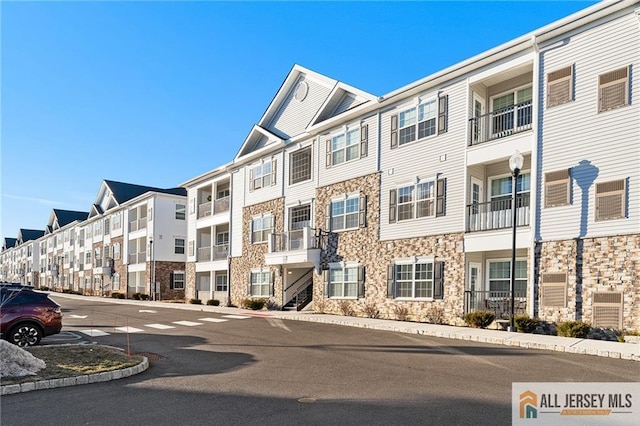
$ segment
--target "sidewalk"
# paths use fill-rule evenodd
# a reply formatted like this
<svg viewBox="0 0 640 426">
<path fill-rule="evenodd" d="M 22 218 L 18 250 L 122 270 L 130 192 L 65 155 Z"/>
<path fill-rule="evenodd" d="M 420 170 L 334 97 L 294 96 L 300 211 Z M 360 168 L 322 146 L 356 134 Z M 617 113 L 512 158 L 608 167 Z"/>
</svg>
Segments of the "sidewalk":
<svg viewBox="0 0 640 426">
<path fill-rule="evenodd" d="M 52 297 L 87 299 L 112 303 L 133 304 L 142 307 L 167 308 L 229 314 L 238 314 L 288 320 L 304 321 L 347 326 L 452 339 L 465 340 L 491 344 L 589 355 L 636 361 L 640 361 L 640 343 L 626 343 L 588 339 L 571 338 L 536 334 L 530 334 L 493 330 L 423 323 L 322 314 L 310 312 L 284 311 L 257 311 L 228 307 L 147 301 L 129 300 L 74 295 L 51 292 Z"/>
</svg>

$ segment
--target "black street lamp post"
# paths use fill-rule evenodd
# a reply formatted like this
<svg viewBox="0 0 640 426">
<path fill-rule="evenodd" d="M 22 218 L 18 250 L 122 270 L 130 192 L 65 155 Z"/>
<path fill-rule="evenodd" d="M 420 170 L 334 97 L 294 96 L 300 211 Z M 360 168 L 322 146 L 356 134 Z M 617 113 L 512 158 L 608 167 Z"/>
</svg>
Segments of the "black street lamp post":
<svg viewBox="0 0 640 426">
<path fill-rule="evenodd" d="M 512 245 L 511 268 L 510 280 L 511 300 L 511 319 L 509 329 L 509 331 L 516 332 L 515 323 L 515 283 L 516 261 L 516 239 L 517 217 L 517 211 L 518 207 L 517 202 L 517 185 L 518 177 L 523 166 L 524 159 L 521 153 L 516 150 L 509 160 L 509 166 L 512 173 Z"/>
</svg>

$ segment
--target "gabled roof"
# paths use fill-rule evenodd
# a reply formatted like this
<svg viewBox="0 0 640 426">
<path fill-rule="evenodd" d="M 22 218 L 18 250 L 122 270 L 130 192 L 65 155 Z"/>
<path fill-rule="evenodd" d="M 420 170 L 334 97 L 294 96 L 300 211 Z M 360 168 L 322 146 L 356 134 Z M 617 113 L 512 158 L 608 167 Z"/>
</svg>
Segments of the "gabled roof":
<svg viewBox="0 0 640 426">
<path fill-rule="evenodd" d="M 88 217 L 88 212 L 77 211 L 57 209 L 52 209 L 47 225 L 45 229 L 45 234 L 49 234 L 71 223 L 85 221 Z"/>
<path fill-rule="evenodd" d="M 123 203 L 139 196 L 147 192 L 155 192 L 175 195 L 184 196 L 188 195 L 186 189 L 181 187 L 165 189 L 126 183 L 108 180 L 104 180 L 104 182 L 110 189 L 116 202 L 119 204 Z"/>
<path fill-rule="evenodd" d="M 306 134 L 309 127 L 322 121 L 345 112 L 360 105 L 370 102 L 377 102 L 377 97 L 325 76 L 300 66 L 296 64 L 289 73 L 265 112 L 257 124 L 253 127 L 237 154 L 234 161 L 241 159 L 268 146 L 274 147 L 278 143 L 286 143 L 296 137 L 300 137 Z"/>
<path fill-rule="evenodd" d="M 26 243 L 24 242 L 35 240 L 44 236 L 45 232 L 44 230 L 43 230 L 20 229 L 18 235 L 18 243 L 21 244 Z"/>
<path fill-rule="evenodd" d="M 4 240 L 2 250 L 7 250 L 7 249 L 15 247 L 17 240 L 16 238 L 5 237 Z"/>
</svg>

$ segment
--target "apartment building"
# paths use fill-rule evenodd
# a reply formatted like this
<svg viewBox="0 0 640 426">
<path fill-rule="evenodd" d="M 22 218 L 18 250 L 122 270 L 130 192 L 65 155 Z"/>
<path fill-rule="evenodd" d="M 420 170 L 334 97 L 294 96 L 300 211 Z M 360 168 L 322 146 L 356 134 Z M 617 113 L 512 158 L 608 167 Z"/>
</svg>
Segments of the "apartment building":
<svg viewBox="0 0 640 426">
<path fill-rule="evenodd" d="M 220 300 L 224 304 L 241 305 L 246 298 L 267 298 L 270 308 L 306 307 L 325 312 L 460 324 L 467 312 L 490 309 L 502 320 L 522 312 L 551 321 L 585 320 L 596 326 L 619 329 L 640 329 L 640 117 L 637 69 L 640 63 L 640 8 L 637 0 L 603 2 L 384 95 L 375 96 L 295 64 L 232 161 L 184 183 L 182 193 L 153 189 L 118 196 L 129 185 L 105 181 L 87 219 L 75 228 L 85 247 L 75 251 L 76 264 L 83 264 L 75 280 L 95 292 L 159 293 L 150 291 L 150 282 L 160 282 L 162 296 Z M 111 272 L 95 261 L 110 252 Z M 154 215 L 162 211 L 166 220 L 161 227 Z M 152 277 L 159 261 L 163 271 Z M 15 241 L 6 254 L 14 256 Z"/>
<path fill-rule="evenodd" d="M 257 125 L 251 130 L 233 162 L 183 184 L 189 189 L 190 211 L 187 292 L 192 297 L 228 299 L 235 305 L 251 297 L 268 298 L 272 306 L 303 305 L 313 298 L 313 308 L 327 312 L 394 317 L 400 311 L 410 319 L 459 323 L 468 311 L 490 309 L 506 320 L 511 314 L 511 278 L 514 274 L 513 311 L 553 320 L 582 319 L 603 327 L 638 328 L 640 287 L 638 197 L 638 107 L 634 103 L 633 68 L 639 61 L 638 2 L 624 1 L 599 4 L 378 98 L 299 66 L 295 65 Z M 230 189 L 228 211 L 214 220 L 208 212 L 218 184 Z M 522 157 L 514 190 L 510 159 L 518 151 Z M 221 253 L 213 262 L 211 251 Z"/>
</svg>

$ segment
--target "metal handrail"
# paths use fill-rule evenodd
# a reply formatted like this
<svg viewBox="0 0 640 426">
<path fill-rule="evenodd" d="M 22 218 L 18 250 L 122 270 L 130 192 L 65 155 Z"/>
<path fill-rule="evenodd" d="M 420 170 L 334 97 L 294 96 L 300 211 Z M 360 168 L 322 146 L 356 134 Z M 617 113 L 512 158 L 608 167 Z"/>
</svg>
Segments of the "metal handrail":
<svg viewBox="0 0 640 426">
<path fill-rule="evenodd" d="M 528 100 L 520 103 L 496 110 L 486 114 L 469 119 L 469 138 L 468 145 L 472 146 L 500 138 L 526 131 L 532 129 L 532 101 Z"/>
</svg>

